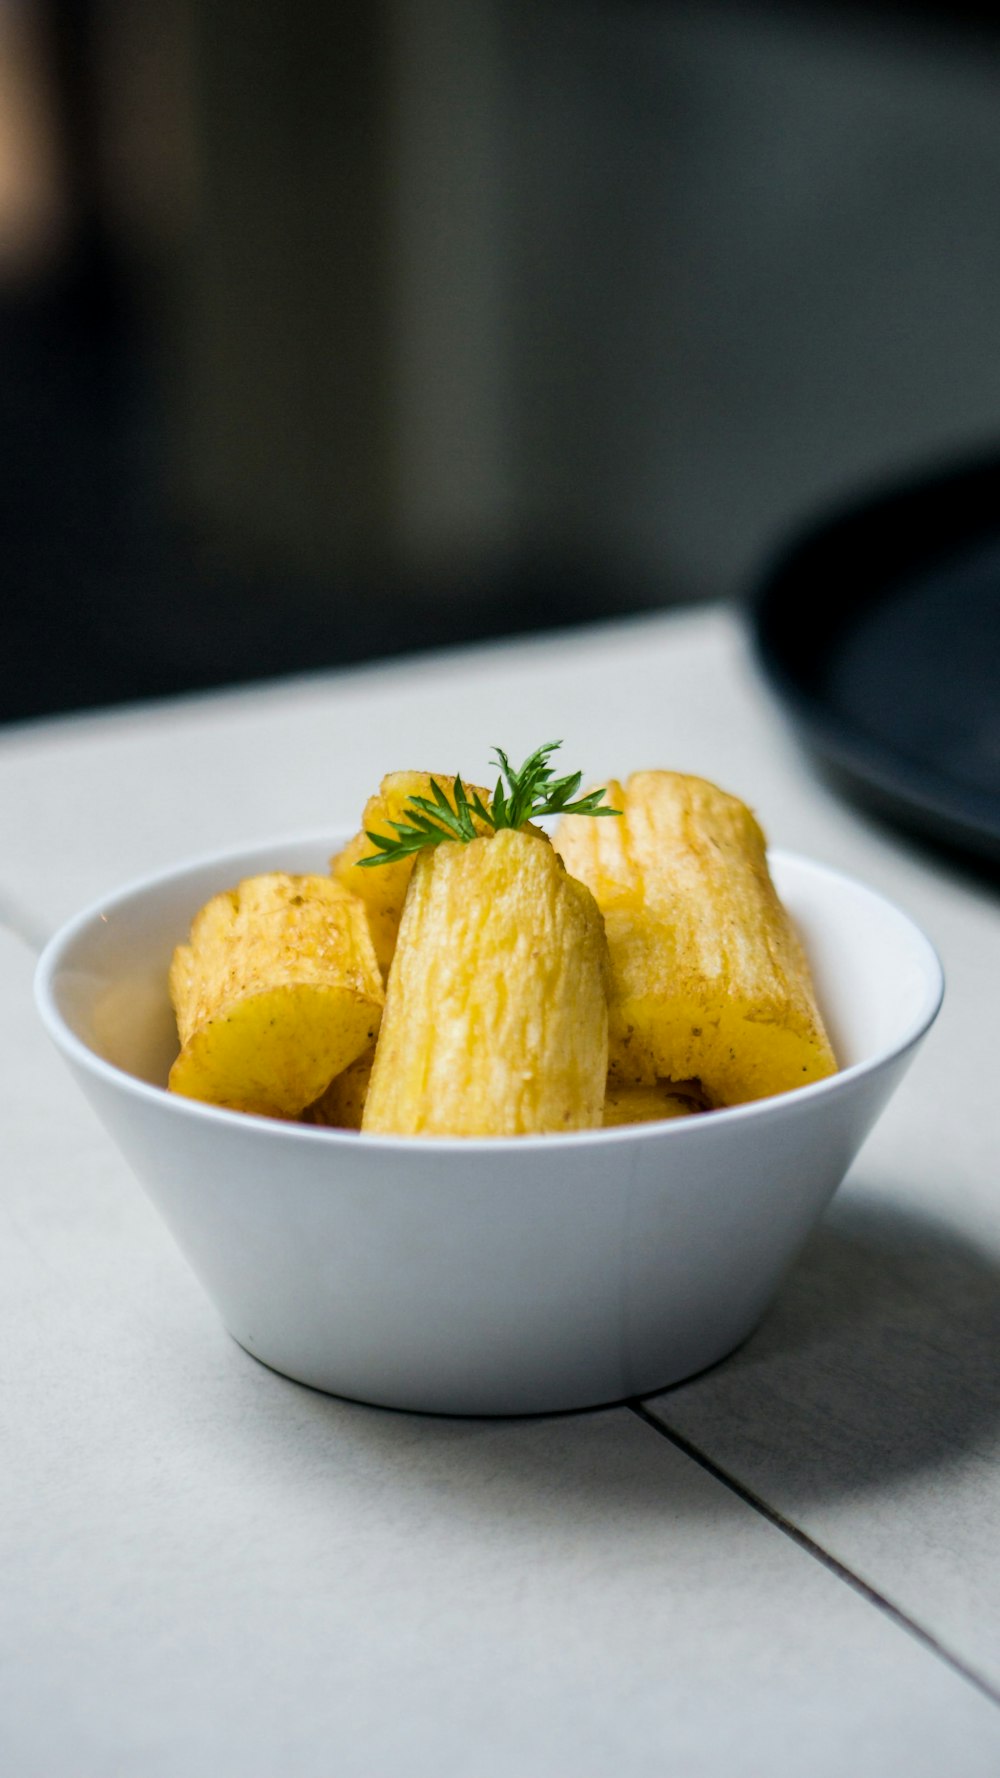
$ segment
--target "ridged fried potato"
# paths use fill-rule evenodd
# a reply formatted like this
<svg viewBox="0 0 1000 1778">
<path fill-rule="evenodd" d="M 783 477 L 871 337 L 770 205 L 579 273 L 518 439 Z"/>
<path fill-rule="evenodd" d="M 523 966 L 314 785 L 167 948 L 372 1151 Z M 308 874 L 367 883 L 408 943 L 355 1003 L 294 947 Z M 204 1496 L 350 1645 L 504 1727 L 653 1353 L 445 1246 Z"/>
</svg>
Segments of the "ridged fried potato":
<svg viewBox="0 0 1000 1778">
<path fill-rule="evenodd" d="M 386 1004 L 361 1129 L 412 1135 L 499 1136 L 599 1127 L 602 1119 L 607 1067 L 607 958 L 602 919 L 590 891 L 569 876 L 545 836 L 525 830 L 505 830 L 465 844 L 447 842 L 419 855 L 412 874 L 387 987 Z"/>
<path fill-rule="evenodd" d="M 704 1110 L 705 1106 L 698 1094 L 682 1091 L 672 1082 L 657 1081 L 648 1085 L 617 1085 L 610 1082 L 606 1093 L 603 1115 L 603 1126 L 609 1127 L 690 1116 Z"/>
<path fill-rule="evenodd" d="M 449 799 L 453 799 L 455 775 L 402 771 L 388 774 L 382 779 L 379 791 L 369 799 L 364 808 L 361 830 L 330 863 L 333 878 L 364 902 L 368 915 L 372 938 L 383 977 L 387 977 L 392 960 L 404 902 L 414 862 L 412 855 L 374 868 L 359 868 L 359 861 L 379 850 L 366 836 L 371 831 L 393 838 L 392 821 L 405 822 L 407 805 L 415 795 L 432 800 L 432 776 Z M 485 806 L 489 807 L 489 792 L 474 786 L 467 786 L 470 795 L 477 791 Z M 488 832 L 486 826 L 474 818 L 477 831 Z"/>
<path fill-rule="evenodd" d="M 561 822 L 555 842 L 570 872 L 591 887 L 605 918 L 612 968 L 609 1065 L 612 1084 L 650 1085 L 657 1079 L 699 1079 L 713 1105 L 735 1104 L 783 1092 L 834 1073 L 837 1064 L 820 1015 L 803 950 L 769 877 L 764 836 L 745 804 L 703 779 L 656 770 L 606 784 L 607 804 L 624 811 L 622 819 L 597 821 L 572 815 Z"/>
<path fill-rule="evenodd" d="M 375 1052 L 374 1044 L 348 1067 L 332 1080 L 326 1090 L 304 1114 L 306 1121 L 328 1127 L 360 1130 Z"/>
<path fill-rule="evenodd" d="M 169 1075 L 169 1088 L 180 1094 L 233 1108 L 292 1119 L 318 1098 L 332 1080 L 373 1044 L 384 1003 L 383 985 L 363 905 L 329 877 L 273 873 L 243 880 L 236 889 L 215 896 L 194 918 L 189 943 L 175 950 L 169 984 L 182 1047 Z"/>
</svg>

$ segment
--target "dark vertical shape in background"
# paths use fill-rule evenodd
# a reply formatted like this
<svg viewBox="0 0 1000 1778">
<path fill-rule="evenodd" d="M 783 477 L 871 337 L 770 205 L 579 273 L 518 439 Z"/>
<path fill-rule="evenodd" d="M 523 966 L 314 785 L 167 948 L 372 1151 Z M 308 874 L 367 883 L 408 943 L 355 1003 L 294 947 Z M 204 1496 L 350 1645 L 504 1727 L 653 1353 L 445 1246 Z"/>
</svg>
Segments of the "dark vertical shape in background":
<svg viewBox="0 0 1000 1778">
<path fill-rule="evenodd" d="M 386 533 L 389 516 L 390 445 L 388 320 L 386 64 L 385 8 L 379 1 L 357 8 L 312 1 L 285 8 L 267 0 L 215 0 L 198 9 L 195 53 L 201 164 L 199 215 L 182 276 L 186 301 L 175 394 L 189 408 L 172 430 L 181 447 L 174 466 L 183 494 L 228 558 L 310 575 L 345 577 L 369 568 L 369 539 Z"/>
</svg>

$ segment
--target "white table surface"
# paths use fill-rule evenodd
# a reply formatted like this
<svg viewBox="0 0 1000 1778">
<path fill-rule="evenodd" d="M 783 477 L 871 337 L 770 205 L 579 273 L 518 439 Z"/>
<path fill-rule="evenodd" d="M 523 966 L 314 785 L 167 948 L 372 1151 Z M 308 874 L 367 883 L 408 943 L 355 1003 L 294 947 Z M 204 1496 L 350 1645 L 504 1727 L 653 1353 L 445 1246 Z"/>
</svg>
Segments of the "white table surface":
<svg viewBox="0 0 1000 1778">
<path fill-rule="evenodd" d="M 17 1778 L 330 1778 L 748 1774 L 995 1775 L 1000 1768 L 1000 1103 L 996 1063 L 1000 928 L 997 897 L 852 814 L 813 778 L 761 688 L 733 619 L 704 611 L 0 732 L 0 1339 L 0 1771 Z M 383 770 L 414 765 L 481 776 L 494 740 L 516 755 L 556 733 L 589 777 L 663 764 L 711 776 L 752 801 L 773 841 L 852 870 L 906 906 L 941 949 L 950 986 L 937 1029 L 757 1336 L 716 1371 L 639 1406 L 533 1421 L 463 1422 L 395 1415 L 325 1398 L 268 1373 L 235 1347 L 37 1026 L 30 1001 L 33 952 L 65 915 L 124 880 L 186 855 L 279 834 L 351 825 Z"/>
</svg>

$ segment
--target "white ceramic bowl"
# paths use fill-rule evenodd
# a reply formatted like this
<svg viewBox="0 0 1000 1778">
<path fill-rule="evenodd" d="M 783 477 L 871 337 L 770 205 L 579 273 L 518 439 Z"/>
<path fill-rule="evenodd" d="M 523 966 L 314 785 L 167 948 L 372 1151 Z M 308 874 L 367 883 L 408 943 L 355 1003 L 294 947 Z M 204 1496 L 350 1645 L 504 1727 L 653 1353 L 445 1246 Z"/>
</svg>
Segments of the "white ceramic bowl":
<svg viewBox="0 0 1000 1778">
<path fill-rule="evenodd" d="M 721 1359 L 751 1332 L 936 1016 L 944 986 L 936 953 L 908 918 L 875 893 L 831 870 L 779 852 L 771 857 L 775 880 L 805 942 L 843 1072 L 790 1094 L 688 1120 L 565 1135 L 508 1139 L 403 1139 L 299 1126 L 227 1112 L 166 1093 L 163 1084 L 177 1044 L 166 988 L 167 966 L 194 913 L 212 894 L 257 871 L 322 871 L 338 836 L 279 842 L 191 863 L 131 886 L 73 919 L 46 947 L 35 986 L 43 1020 L 89 1099 L 143 1183 L 236 1340 L 272 1368 L 325 1391 L 393 1407 L 459 1414 L 505 1414 L 576 1408 L 656 1391 Z"/>
</svg>

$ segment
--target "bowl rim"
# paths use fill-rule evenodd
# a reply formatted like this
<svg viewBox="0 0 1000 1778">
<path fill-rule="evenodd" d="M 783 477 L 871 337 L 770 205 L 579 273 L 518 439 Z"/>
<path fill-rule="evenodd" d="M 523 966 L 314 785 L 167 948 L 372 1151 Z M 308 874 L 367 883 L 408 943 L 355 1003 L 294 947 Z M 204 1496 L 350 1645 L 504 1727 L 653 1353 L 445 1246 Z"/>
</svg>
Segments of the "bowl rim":
<svg viewBox="0 0 1000 1778">
<path fill-rule="evenodd" d="M 81 934 L 121 906 L 207 868 L 224 868 L 252 854 L 315 844 L 329 852 L 353 834 L 337 828 L 253 840 L 221 852 L 209 851 L 136 878 L 97 898 L 66 920 L 46 942 L 34 971 L 35 1005 L 49 1037 L 67 1060 L 112 1088 L 180 1116 L 209 1121 L 222 1131 L 254 1130 L 265 1140 L 314 1144 L 375 1154 L 518 1155 L 620 1145 L 624 1142 L 706 1140 L 700 1132 L 770 1116 L 803 1114 L 820 1099 L 839 1094 L 913 1048 L 935 1022 L 945 994 L 944 970 L 936 949 L 916 922 L 888 897 L 841 869 L 782 847 L 768 847 L 768 863 L 790 864 L 869 899 L 905 928 L 924 969 L 924 992 L 919 1008 L 901 1033 L 872 1054 L 825 1078 L 784 1093 L 713 1111 L 709 1115 L 595 1129 L 501 1137 L 403 1136 L 310 1125 L 265 1117 L 190 1099 L 143 1080 L 99 1055 L 71 1029 L 56 1003 L 55 977 Z"/>
</svg>

